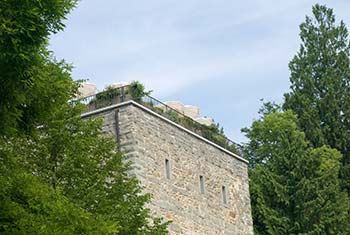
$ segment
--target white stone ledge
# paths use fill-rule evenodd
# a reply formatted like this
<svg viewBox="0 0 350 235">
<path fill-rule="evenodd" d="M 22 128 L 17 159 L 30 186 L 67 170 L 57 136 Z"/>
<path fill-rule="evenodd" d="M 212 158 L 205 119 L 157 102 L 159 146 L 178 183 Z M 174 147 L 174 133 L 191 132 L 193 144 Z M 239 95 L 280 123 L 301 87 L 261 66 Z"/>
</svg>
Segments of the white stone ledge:
<svg viewBox="0 0 350 235">
<path fill-rule="evenodd" d="M 117 104 L 111 105 L 106 107 L 82 114 L 81 116 L 82 118 L 86 117 L 103 112 L 120 107 L 128 105 L 133 105 L 161 119 L 166 122 L 171 124 L 191 135 L 192 135 L 201 140 L 219 149 L 229 155 L 247 164 L 249 163 L 248 160 L 247 160 L 240 156 L 229 151 L 224 148 L 205 138 L 195 133 L 176 123 L 153 111 L 150 109 L 132 100 L 130 100 Z"/>
</svg>

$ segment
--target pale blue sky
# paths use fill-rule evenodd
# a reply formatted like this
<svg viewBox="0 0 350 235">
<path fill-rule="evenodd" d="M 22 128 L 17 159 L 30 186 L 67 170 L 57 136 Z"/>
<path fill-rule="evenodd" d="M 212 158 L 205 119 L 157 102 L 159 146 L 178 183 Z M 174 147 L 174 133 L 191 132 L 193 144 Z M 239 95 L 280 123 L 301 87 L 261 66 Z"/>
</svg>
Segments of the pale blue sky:
<svg viewBox="0 0 350 235">
<path fill-rule="evenodd" d="M 278 102 L 282 101 L 284 92 L 288 91 L 289 83 L 288 63 L 299 48 L 299 24 L 305 19 L 305 15 L 311 15 L 311 6 L 318 2 L 333 8 L 337 20 L 343 19 L 346 24 L 350 26 L 350 0 L 315 1 L 311 0 L 248 0 L 244 1 L 224 0 L 154 0 L 142 1 L 130 0 L 126 1 L 114 0 L 82 0 L 77 7 L 68 18 L 65 31 L 53 36 L 50 47 L 58 59 L 64 59 L 75 66 L 72 75 L 74 79 L 88 79 L 102 90 L 105 85 L 116 82 L 138 80 L 145 84 L 148 89 L 154 90 L 153 96 L 164 101 L 175 100 L 200 107 L 202 115 L 213 117 L 224 129 L 228 137 L 238 142 L 245 141 L 244 135 L 240 133 L 240 129 L 250 125 L 254 118 L 258 117 L 257 112 L 261 104 L 260 99 Z"/>
</svg>

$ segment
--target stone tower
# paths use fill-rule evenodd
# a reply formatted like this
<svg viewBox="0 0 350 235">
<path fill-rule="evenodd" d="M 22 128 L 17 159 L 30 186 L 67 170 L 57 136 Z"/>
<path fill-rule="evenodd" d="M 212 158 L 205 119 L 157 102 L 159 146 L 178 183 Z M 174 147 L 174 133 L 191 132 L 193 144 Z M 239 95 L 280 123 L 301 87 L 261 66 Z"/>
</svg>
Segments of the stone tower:
<svg viewBox="0 0 350 235">
<path fill-rule="evenodd" d="M 83 118 L 95 117 L 99 116 L 104 118 L 103 131 L 114 136 L 121 149 L 132 163 L 134 167 L 131 173 L 135 175 L 140 181 L 145 190 L 153 195 L 151 202 L 148 206 L 154 214 L 172 221 L 169 230 L 171 235 L 253 235 L 249 190 L 249 181 L 247 171 L 247 161 L 241 157 L 224 148 L 165 116 L 153 105 L 145 105 L 154 101 L 136 101 L 125 96 L 119 97 L 120 91 L 117 98 L 101 105 L 94 104 L 92 108 L 91 103 L 95 102 L 97 95 L 89 99 L 86 104 L 90 106 L 89 110 L 83 114 Z"/>
</svg>

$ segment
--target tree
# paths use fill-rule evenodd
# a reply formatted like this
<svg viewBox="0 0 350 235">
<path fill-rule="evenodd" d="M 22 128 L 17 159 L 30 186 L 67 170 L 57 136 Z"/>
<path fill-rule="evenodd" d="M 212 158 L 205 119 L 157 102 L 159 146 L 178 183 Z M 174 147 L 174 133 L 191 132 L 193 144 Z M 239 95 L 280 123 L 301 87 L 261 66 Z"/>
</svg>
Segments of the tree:
<svg viewBox="0 0 350 235">
<path fill-rule="evenodd" d="M 57 62 L 51 58 L 51 54 L 47 50 L 47 44 L 50 33 L 55 33 L 63 29 L 64 25 L 62 21 L 76 4 L 77 0 L 54 0 L 24 1 L 2 0 L 0 4 L 0 106 L 0 134 L 5 134 L 21 131 L 19 130 L 31 131 L 33 126 L 37 126 L 46 115 L 59 106 L 61 102 L 65 100 L 69 94 L 68 90 L 72 83 L 72 79 L 67 79 L 69 76 L 69 67 L 63 62 Z"/>
<path fill-rule="evenodd" d="M 21 142 L 25 143 L 27 140 L 16 138 L 17 140 L 0 138 L 0 234 L 7 235 L 37 234 L 44 235 L 52 235 L 89 234 L 93 235 L 102 234 L 113 234 L 118 231 L 118 226 L 110 220 L 97 216 L 78 207 L 62 194 L 61 190 L 55 190 L 46 183 L 40 178 L 25 170 L 19 162 L 23 161 L 23 156 L 18 149 L 17 143 Z"/>
<path fill-rule="evenodd" d="M 314 19 L 307 17 L 304 23 L 300 24 L 300 35 L 302 43 L 299 51 L 289 64 L 291 74 L 290 78 L 291 84 L 291 92 L 285 94 L 285 101 L 283 105 L 284 110 L 290 109 L 298 115 L 298 124 L 305 133 L 312 146 L 319 147 L 327 145 L 340 151 L 343 155 L 342 162 L 343 166 L 341 171 L 342 185 L 350 194 L 350 170 L 349 166 L 350 154 L 350 44 L 348 36 L 348 31 L 345 25 L 342 21 L 336 26 L 335 18 L 333 11 L 325 6 L 315 5 L 313 8 Z"/>
<path fill-rule="evenodd" d="M 304 133 L 300 131 L 296 123 L 297 117 L 290 111 L 283 112 L 273 111 L 257 121 L 253 122 L 252 126 L 243 130 L 249 139 L 246 149 L 251 159 L 255 159 L 253 167 L 250 171 L 250 186 L 255 234 L 328 234 L 349 234 L 348 221 L 348 199 L 347 194 L 341 191 L 338 177 L 340 166 L 341 154 L 336 150 L 325 146 L 315 149 L 309 148 Z"/>
<path fill-rule="evenodd" d="M 116 144 L 112 138 L 104 137 L 101 128 L 102 120 L 96 120 L 92 119 L 82 120 L 80 115 L 83 108 L 78 103 L 72 104 L 68 103 L 52 114 L 52 119 L 48 120 L 40 129 L 40 138 L 16 144 L 17 148 L 24 161 L 24 167 L 26 167 L 55 188 L 59 188 L 66 197 L 85 211 L 105 220 L 113 222 L 115 226 L 119 227 L 117 234 L 124 235 L 132 234 L 155 235 L 167 234 L 167 223 L 162 223 L 160 218 L 152 218 L 149 211 L 144 205 L 150 201 L 150 194 L 142 194 L 142 189 L 136 177 L 130 177 L 128 173 L 131 167 L 127 160 L 120 152 L 116 152 Z"/>
<path fill-rule="evenodd" d="M 62 61 L 56 61 L 52 53 L 47 50 L 47 43 L 49 35 L 63 29 L 64 25 L 62 21 L 66 15 L 76 4 L 76 0 L 31 0 L 23 1 L 3 0 L 0 4 L 0 173 L 0 234 L 7 234 L 153 234 L 157 235 L 166 234 L 167 223 L 162 223 L 160 218 L 152 218 L 145 204 L 150 200 L 150 195 L 142 193 L 142 189 L 135 178 L 130 178 L 127 173 L 130 167 L 121 153 L 116 152 L 116 144 L 111 140 L 102 136 L 101 122 L 92 120 L 81 121 L 81 106 L 76 102 L 72 102 L 80 84 L 73 81 L 70 75 L 71 66 Z"/>
</svg>

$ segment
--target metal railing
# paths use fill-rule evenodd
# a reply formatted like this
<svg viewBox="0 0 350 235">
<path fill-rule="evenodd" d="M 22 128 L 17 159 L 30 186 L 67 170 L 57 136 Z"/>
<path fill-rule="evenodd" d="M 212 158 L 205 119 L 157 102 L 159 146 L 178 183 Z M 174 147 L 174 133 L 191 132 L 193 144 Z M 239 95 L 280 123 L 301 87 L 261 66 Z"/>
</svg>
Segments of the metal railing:
<svg viewBox="0 0 350 235">
<path fill-rule="evenodd" d="M 79 99 L 80 103 L 86 106 L 85 107 L 84 113 L 89 112 L 96 110 L 126 101 L 132 99 L 132 98 L 128 93 L 128 86 L 123 86 L 118 88 L 108 89 L 106 90 L 93 95 L 87 96 Z"/>
<path fill-rule="evenodd" d="M 82 98 L 78 101 L 86 106 L 84 112 L 86 113 L 126 101 L 133 100 L 148 108 L 166 118 L 201 136 L 208 140 L 213 142 L 229 151 L 239 155 L 243 157 L 243 150 L 242 146 L 229 139 L 219 131 L 219 129 L 215 126 L 207 126 L 200 123 L 187 116 L 183 113 L 148 95 L 143 95 L 136 97 L 129 88 L 128 84 L 127 86 L 122 87 L 110 89 L 93 95 Z"/>
</svg>

